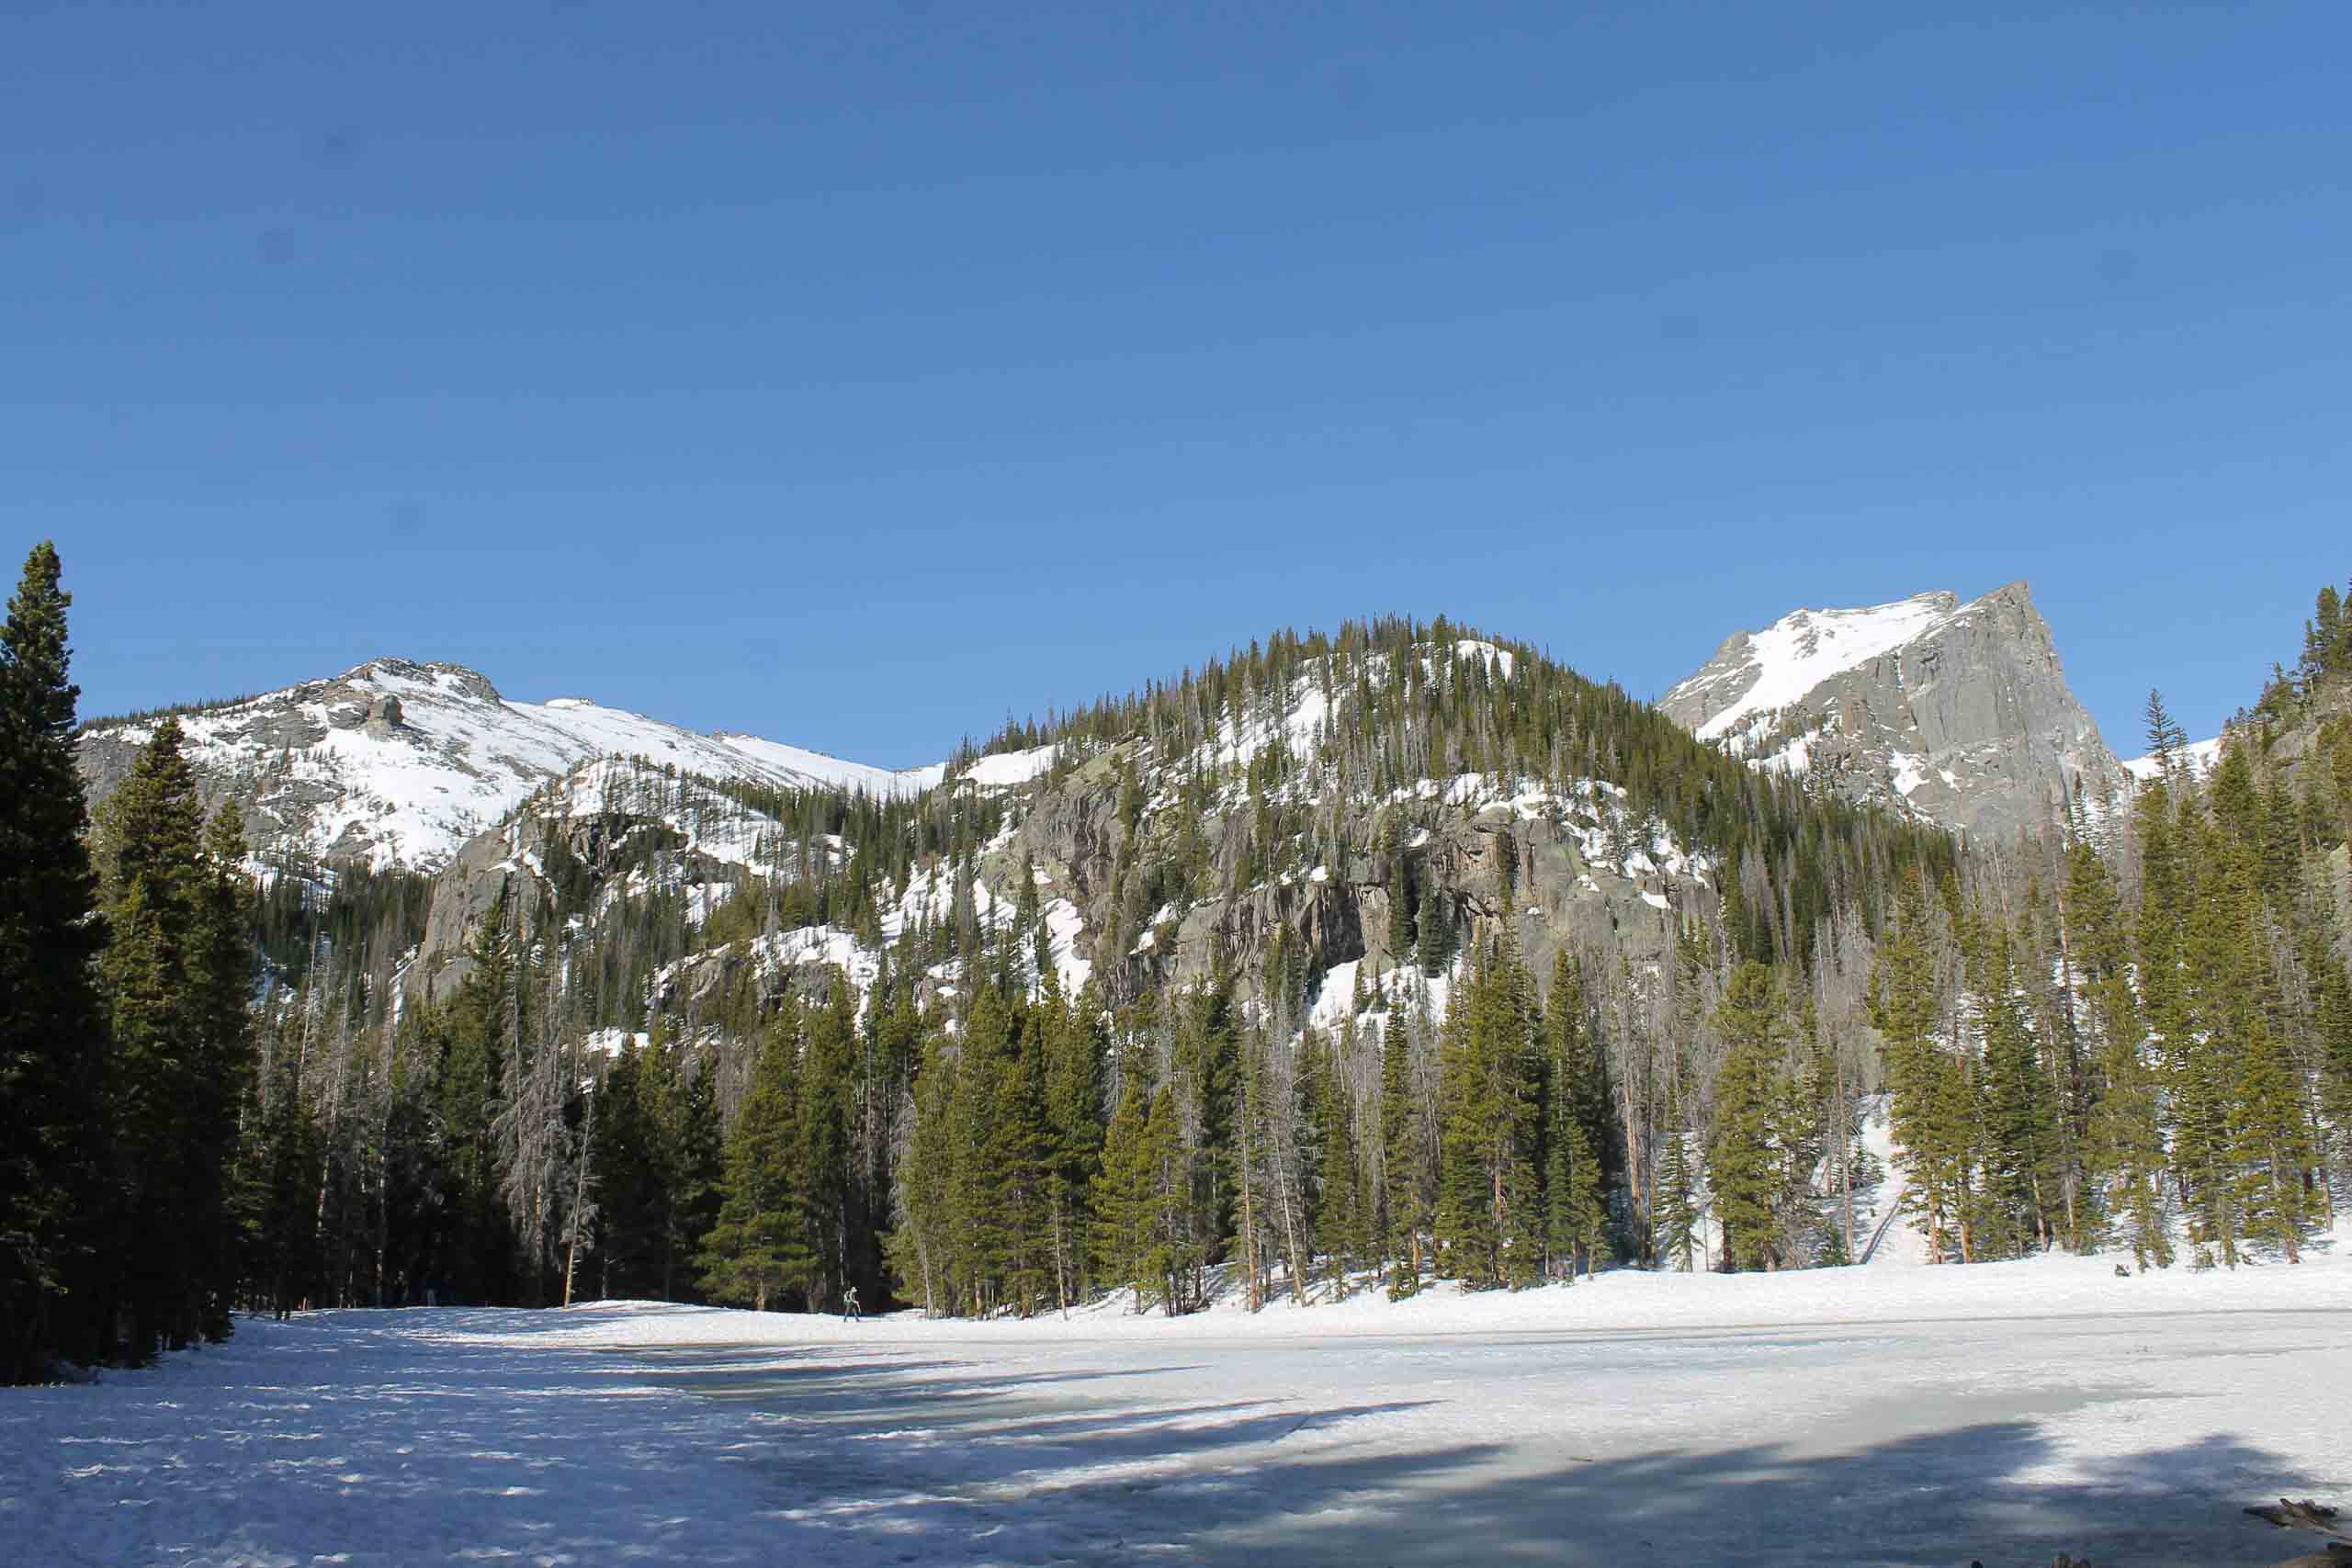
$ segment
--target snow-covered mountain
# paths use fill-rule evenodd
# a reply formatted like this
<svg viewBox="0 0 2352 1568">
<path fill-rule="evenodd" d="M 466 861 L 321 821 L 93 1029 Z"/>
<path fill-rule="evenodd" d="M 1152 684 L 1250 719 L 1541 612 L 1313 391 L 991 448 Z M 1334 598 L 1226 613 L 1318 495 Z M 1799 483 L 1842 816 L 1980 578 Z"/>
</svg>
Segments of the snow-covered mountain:
<svg viewBox="0 0 2352 1568">
<path fill-rule="evenodd" d="M 538 704 L 509 702 L 479 672 L 456 665 L 380 658 L 330 679 L 180 715 L 187 752 L 209 802 L 234 795 L 247 813 L 249 840 L 264 854 L 280 851 L 433 871 L 447 863 L 469 840 L 499 823 L 533 792 L 601 757 L 635 757 L 713 779 L 785 787 L 842 787 L 880 794 L 914 793 L 941 782 L 945 764 L 899 771 L 869 766 L 741 733 L 702 734 L 653 718 L 569 697 Z M 80 738 L 80 761 L 95 802 L 119 784 L 159 721 L 138 719 L 95 723 Z"/>
<path fill-rule="evenodd" d="M 2054 819 L 2078 782 L 2093 801 L 2123 792 L 2129 777 L 2066 684 L 2051 634 L 2020 581 L 1965 604 L 1946 591 L 1857 609 L 1799 609 L 1759 631 L 1734 633 L 1702 669 L 1666 694 L 1660 707 L 1694 734 L 1757 764 L 1826 776 L 1852 798 L 1876 800 L 1942 825 L 1980 835 L 2041 827 Z"/>
<path fill-rule="evenodd" d="M 2203 740 L 2192 742 L 2180 750 L 2179 758 L 2192 778 L 2201 778 L 2210 773 L 2220 759 L 2225 737 L 2218 736 Z M 2154 780 L 2163 773 L 2163 764 L 2159 758 L 2152 754 L 2125 760 L 2121 765 L 2135 780 L 2145 781 Z"/>
</svg>

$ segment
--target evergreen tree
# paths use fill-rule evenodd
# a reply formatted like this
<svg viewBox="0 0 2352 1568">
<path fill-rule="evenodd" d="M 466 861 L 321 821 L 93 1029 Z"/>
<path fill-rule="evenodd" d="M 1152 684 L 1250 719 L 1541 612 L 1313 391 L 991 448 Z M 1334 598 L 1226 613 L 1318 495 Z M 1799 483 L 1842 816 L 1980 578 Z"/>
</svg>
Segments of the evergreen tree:
<svg viewBox="0 0 2352 1568">
<path fill-rule="evenodd" d="M 1469 1284 L 1492 1287 L 1532 1280 L 1540 1263 L 1531 1153 L 1534 1122 L 1529 1068 L 1534 1058 L 1523 978 L 1515 953 L 1482 953 L 1478 968 L 1453 1002 L 1440 1040 L 1442 1174 L 1438 1218 L 1448 1272 Z"/>
<path fill-rule="evenodd" d="M 87 819 L 83 789 L 74 763 L 73 737 L 78 690 L 70 681 L 65 593 L 56 550 L 47 541 L 31 550 L 0 637 L 0 1382 L 43 1377 L 57 1359 L 94 1359 L 108 1350 L 103 1226 L 107 1217 L 105 1091 L 107 1038 L 92 976 L 105 928 L 95 917 L 98 886 L 84 839 Z"/>
<path fill-rule="evenodd" d="M 1715 1120 L 1708 1167 L 1715 1216 L 1724 1233 L 1726 1260 L 1735 1269 L 1775 1268 L 1783 1261 L 1776 1205 L 1781 1187 L 1776 1159 L 1775 1103 L 1781 1095 L 1786 1025 L 1771 969 L 1752 960 L 1737 968 L 1713 1020 L 1715 1030 L 1726 1044 L 1717 1079 Z"/>
<path fill-rule="evenodd" d="M 1696 1165 L 1690 1156 L 1690 1132 L 1679 1092 L 1668 1100 L 1667 1118 L 1662 1128 L 1663 1147 L 1660 1157 L 1656 1213 L 1658 1255 L 1675 1259 L 1681 1271 L 1692 1270 L 1702 1210 Z"/>
<path fill-rule="evenodd" d="M 1385 1227 L 1389 1293 L 1392 1299 L 1404 1299 L 1419 1291 L 1422 1270 L 1422 1235 L 1430 1215 L 1419 1114 L 1413 1094 L 1409 1044 L 1407 1031 L 1392 1020 L 1384 1027 L 1381 1082 L 1381 1151 Z"/>
<path fill-rule="evenodd" d="M 2158 763 L 2161 775 L 2170 777 L 2185 765 L 2184 751 L 2188 743 L 2186 732 L 2172 717 L 2159 692 L 2152 689 L 2143 706 L 2144 738 L 2148 755 Z"/>
<path fill-rule="evenodd" d="M 1544 1018 L 1550 1094 L 1546 1132 L 1545 1223 L 1547 1250 L 1573 1280 L 1580 1254 L 1588 1275 L 1593 1271 L 1606 1236 L 1608 1213 L 1604 1173 L 1600 1152 L 1606 1145 L 1606 1089 L 1590 1035 L 1583 981 L 1570 954 L 1564 949 L 1556 958 Z"/>
<path fill-rule="evenodd" d="M 801 1030 L 797 1008 L 789 1006 L 770 1031 L 758 1063 L 753 1082 L 728 1141 L 723 1195 L 717 1222 L 706 1241 L 701 1258 L 705 1288 L 714 1300 L 765 1311 L 797 1293 L 808 1307 L 818 1261 L 809 1245 L 802 1171 L 797 1168 Z"/>
<path fill-rule="evenodd" d="M 101 963 L 121 1064 L 111 1094 L 119 1224 L 114 1234 L 130 1334 L 125 1353 L 135 1361 L 228 1332 L 228 1304 L 243 1246 L 227 1202 L 251 1045 L 244 998 L 250 962 L 240 873 L 241 836 L 232 815 L 223 817 L 208 840 L 180 726 L 168 716 L 161 723 L 105 812 L 103 873 L 115 942 Z"/>
<path fill-rule="evenodd" d="M 1983 1071 L 1985 1165 L 1983 1179 L 1984 1207 L 1989 1232 L 1983 1244 L 1987 1256 L 2018 1256 L 2054 1240 L 2049 1208 L 2056 1186 L 2055 1120 L 2037 1041 L 2018 993 L 2019 982 L 2009 932 L 1996 925 L 1986 935 L 1979 960 L 1979 996 L 1984 1032 Z"/>
<path fill-rule="evenodd" d="M 1165 1269 L 1157 1236 L 1160 1203 L 1159 1152 L 1152 1147 L 1149 1134 L 1152 1098 L 1139 1061 L 1130 1058 L 1122 1071 L 1123 1086 L 1116 1111 L 1108 1124 L 1100 1169 L 1091 1183 L 1095 1266 L 1103 1281 L 1133 1290 L 1137 1313 L 1144 1312 Z"/>
<path fill-rule="evenodd" d="M 1878 948 L 1872 974 L 1871 1018 L 1884 1043 L 1891 1126 L 1896 1146 L 1895 1159 L 1907 1176 L 1904 1202 L 1927 1237 L 1932 1258 L 1941 1262 L 1957 1250 L 1964 1260 L 1968 1255 L 1966 1204 L 1973 1120 L 1964 1074 L 1938 1039 L 1939 996 L 1924 900 L 1916 886 L 1905 892 L 1898 927 Z"/>
<path fill-rule="evenodd" d="M 1073 1008 L 1062 1001 L 1057 987 L 1050 988 L 1044 1024 L 1047 1030 L 1046 1112 L 1050 1139 L 1049 1224 L 1057 1297 L 1064 1309 L 1087 1293 L 1091 1283 L 1085 1242 L 1092 1224 L 1091 1201 L 1095 1176 L 1101 1168 L 1106 1130 L 1102 1106 L 1106 1043 L 1098 1021 L 1102 1013 L 1099 995 L 1090 981 Z"/>
<path fill-rule="evenodd" d="M 1301 1068 L 1313 1145 L 1319 1155 L 1313 1189 L 1310 1231 L 1324 1254 L 1335 1298 L 1346 1292 L 1350 1269 L 1368 1248 L 1367 1211 L 1353 1102 L 1343 1076 L 1343 1063 L 1355 1055 L 1354 1019 L 1343 1020 L 1341 1038 L 1336 1051 L 1311 1031 L 1302 1047 Z"/>
<path fill-rule="evenodd" d="M 2132 976 L 2131 951 L 2115 880 L 2089 846 L 2077 840 L 2069 852 L 2068 906 L 2096 1047 L 2096 1072 L 2101 1087 L 2090 1114 L 2089 1154 L 2094 1182 L 2102 1191 L 2100 1208 L 2119 1221 L 2138 1268 L 2168 1266 L 2172 1256 L 2164 1211 L 2165 1143 L 2158 1074 L 2148 1055 L 2143 1025 Z"/>
</svg>

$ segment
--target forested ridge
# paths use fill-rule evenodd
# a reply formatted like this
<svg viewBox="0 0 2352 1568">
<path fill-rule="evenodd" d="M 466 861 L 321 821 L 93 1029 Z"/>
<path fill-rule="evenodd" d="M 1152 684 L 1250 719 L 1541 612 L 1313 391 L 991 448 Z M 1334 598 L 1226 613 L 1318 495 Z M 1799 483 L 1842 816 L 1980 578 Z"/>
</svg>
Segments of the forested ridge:
<svg viewBox="0 0 2352 1568">
<path fill-rule="evenodd" d="M 1519 643 L 1394 617 L 1271 638 L 1176 677 L 967 746 L 941 787 L 908 799 L 756 788 L 616 758 L 547 787 L 441 877 L 252 859 L 232 807 L 207 818 L 168 720 L 93 823 L 75 775 L 61 567 L 42 546 L 9 609 L 0 751 L 7 773 L 0 1295 L 12 1378 L 72 1361 L 131 1360 L 227 1329 L 234 1307 L 644 1297 L 833 1311 L 848 1290 L 944 1314 L 1036 1313 L 1123 1289 L 1138 1310 L 1189 1311 L 1222 1275 L 1250 1302 L 1571 1280 L 1597 1267 L 1791 1269 L 1853 1260 L 1868 1097 L 1884 1094 L 1907 1211 L 1933 1255 L 1958 1264 L 2062 1247 L 2157 1263 L 2285 1258 L 2334 1216 L 2352 1155 L 2352 982 L 2346 971 L 2345 843 L 2352 815 L 2352 633 L 2334 589 L 2208 777 L 2195 778 L 2159 698 L 2148 716 L 2161 776 L 2121 802 L 2084 801 L 2042 837 L 1973 847 L 1703 747 L 1654 710 Z"/>
</svg>

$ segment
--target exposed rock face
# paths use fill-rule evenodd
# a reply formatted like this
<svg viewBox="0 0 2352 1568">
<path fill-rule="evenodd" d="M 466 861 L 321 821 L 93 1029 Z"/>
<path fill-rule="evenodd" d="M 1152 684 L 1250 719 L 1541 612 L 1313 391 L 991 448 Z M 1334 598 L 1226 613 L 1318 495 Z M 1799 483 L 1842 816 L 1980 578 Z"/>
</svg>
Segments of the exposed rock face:
<svg viewBox="0 0 2352 1568">
<path fill-rule="evenodd" d="M 2092 801 L 2123 794 L 2128 776 L 2069 689 L 2047 626 L 2019 581 L 1964 604 L 1947 592 L 1857 610 L 1798 611 L 1759 632 L 1735 634 L 1705 666 L 1667 694 L 1660 708 L 1682 726 L 1761 765 L 1812 772 L 1854 799 L 1879 801 L 1974 837 L 2007 836 L 2055 822 L 2077 781 Z"/>
<path fill-rule="evenodd" d="M 411 999 L 447 998 L 472 969 L 469 945 L 484 919 L 499 911 L 516 931 L 545 932 L 559 914 L 565 918 L 565 942 L 601 935 L 609 919 L 634 900 L 667 899 L 683 927 L 699 927 L 754 878 L 786 885 L 820 864 L 837 870 L 851 853 L 845 841 L 828 837 L 799 840 L 779 821 L 694 779 L 633 761 L 605 760 L 585 764 L 537 792 L 501 825 L 472 839 L 435 878 L 423 942 L 402 977 Z"/>
</svg>

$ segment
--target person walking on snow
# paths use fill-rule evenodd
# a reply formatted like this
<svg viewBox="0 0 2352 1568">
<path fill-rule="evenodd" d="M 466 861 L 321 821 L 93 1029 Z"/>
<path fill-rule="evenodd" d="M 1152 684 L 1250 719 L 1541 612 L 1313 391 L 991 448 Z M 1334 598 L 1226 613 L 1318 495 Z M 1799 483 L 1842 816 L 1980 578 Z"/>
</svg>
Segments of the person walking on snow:
<svg viewBox="0 0 2352 1568">
<path fill-rule="evenodd" d="M 855 1287 L 852 1285 L 844 1291 L 844 1320 L 854 1322 L 862 1320 L 862 1314 Z"/>
</svg>

